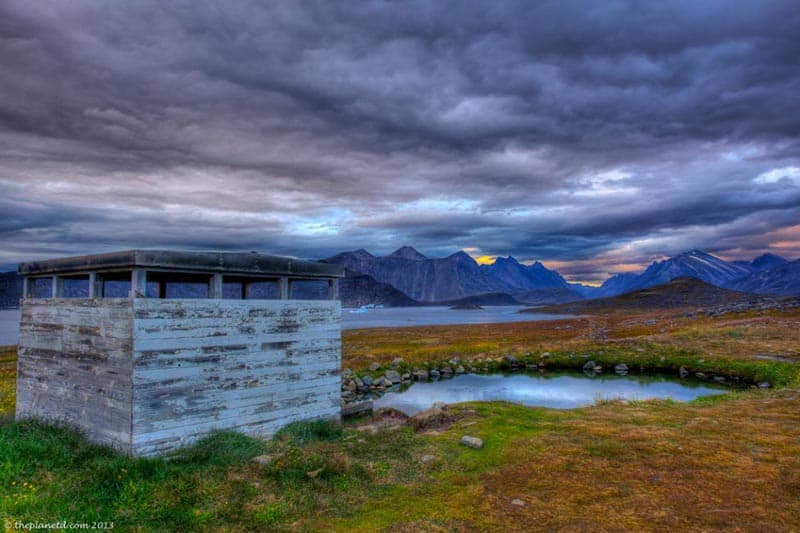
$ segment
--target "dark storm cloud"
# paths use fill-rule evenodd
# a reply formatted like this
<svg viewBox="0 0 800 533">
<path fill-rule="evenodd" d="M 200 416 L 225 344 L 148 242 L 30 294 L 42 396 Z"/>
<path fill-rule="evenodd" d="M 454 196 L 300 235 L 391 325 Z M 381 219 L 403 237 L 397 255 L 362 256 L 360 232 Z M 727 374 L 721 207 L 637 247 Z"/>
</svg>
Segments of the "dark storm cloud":
<svg viewBox="0 0 800 533">
<path fill-rule="evenodd" d="M 569 275 L 595 280 L 621 268 L 696 247 L 740 259 L 769 249 L 794 257 L 800 253 L 797 222 L 800 211 L 800 14 L 793 2 L 506 2 L 490 3 L 444 2 L 277 2 L 9 2 L 0 3 L 0 117 L 1 265 L 38 257 L 136 246 L 265 250 L 317 258 L 361 246 L 381 254 L 408 242 L 433 256 L 473 247 L 478 253 L 555 261 Z"/>
</svg>

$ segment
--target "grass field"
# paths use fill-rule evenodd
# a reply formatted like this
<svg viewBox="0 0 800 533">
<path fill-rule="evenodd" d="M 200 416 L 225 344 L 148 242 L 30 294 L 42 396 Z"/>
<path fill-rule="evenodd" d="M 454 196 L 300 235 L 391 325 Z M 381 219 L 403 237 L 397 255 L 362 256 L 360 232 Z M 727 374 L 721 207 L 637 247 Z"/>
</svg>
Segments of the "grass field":
<svg viewBox="0 0 800 533">
<path fill-rule="evenodd" d="M 0 405 L 5 419 L 0 428 L 0 513 L 7 522 L 113 522 L 116 529 L 152 530 L 437 531 L 532 530 L 706 530 L 791 531 L 800 528 L 800 393 L 797 364 L 800 360 L 800 313 L 734 314 L 719 318 L 685 316 L 674 311 L 502 325 L 359 330 L 344 333 L 344 366 L 361 371 L 372 362 L 387 363 L 398 356 L 413 364 L 428 364 L 451 358 L 494 360 L 506 353 L 535 358 L 549 351 L 548 361 L 569 366 L 584 353 L 599 361 L 622 362 L 671 371 L 683 364 L 774 383 L 777 388 L 735 390 L 725 395 L 684 404 L 667 401 L 609 402 L 571 411 L 528 408 L 505 403 L 467 404 L 447 409 L 452 426 L 417 432 L 405 425 L 373 434 L 355 429 L 369 421 L 352 420 L 342 428 L 323 423 L 297 424 L 269 442 L 223 432 L 166 459 L 134 459 L 87 443 L 73 431 L 30 422 L 12 423 L 15 350 L 0 351 Z M 458 444 L 465 433 L 483 438 L 485 446 L 477 451 Z M 250 459 L 263 453 L 276 456 L 270 465 L 255 464 Z"/>
</svg>

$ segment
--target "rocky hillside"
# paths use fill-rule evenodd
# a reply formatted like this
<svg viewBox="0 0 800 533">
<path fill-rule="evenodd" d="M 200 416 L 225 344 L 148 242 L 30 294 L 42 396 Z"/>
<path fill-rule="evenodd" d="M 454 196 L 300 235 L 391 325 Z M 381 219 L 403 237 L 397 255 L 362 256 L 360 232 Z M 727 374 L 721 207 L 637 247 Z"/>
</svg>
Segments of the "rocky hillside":
<svg viewBox="0 0 800 533">
<path fill-rule="evenodd" d="M 518 306 L 524 304 L 510 295 L 505 293 L 485 293 L 483 294 L 475 295 L 455 300 L 439 302 L 435 303 L 438 305 L 455 306 Z"/>
<path fill-rule="evenodd" d="M 614 297 L 588 300 L 528 310 L 522 312 L 539 312 L 544 311 L 576 314 L 597 312 L 609 309 L 619 310 L 628 309 L 664 309 L 694 307 L 699 308 L 709 308 L 734 304 L 754 305 L 774 300 L 768 297 L 721 288 L 692 277 L 680 277 L 663 284 Z"/>
<path fill-rule="evenodd" d="M 369 304 L 383 305 L 387 307 L 407 307 L 421 305 L 402 292 L 388 284 L 379 282 L 370 276 L 356 273 L 348 272 L 346 277 L 339 282 L 340 297 L 344 307 L 358 307 Z"/>
<path fill-rule="evenodd" d="M 800 295 L 800 260 L 796 260 L 791 262 L 786 262 L 780 263 L 773 267 L 754 272 L 751 274 L 733 282 L 729 286 L 734 289 L 742 291 L 763 294 L 786 295 Z"/>
<path fill-rule="evenodd" d="M 544 305 L 557 304 L 567 302 L 579 301 L 583 299 L 582 295 L 576 291 L 569 288 L 551 288 L 547 289 L 518 290 L 513 292 L 512 295 L 518 301 L 528 305 Z"/>
<path fill-rule="evenodd" d="M 770 253 L 766 253 L 758 257 L 749 263 L 749 267 L 752 272 L 759 272 L 779 267 L 789 262 L 784 258 Z"/>
<path fill-rule="evenodd" d="M 536 289 L 568 289 L 568 284 L 559 273 L 548 269 L 538 261 L 530 265 L 521 264 L 514 258 L 510 256 L 506 258 L 498 256 L 494 263 L 489 265 L 481 265 L 481 270 L 497 278 L 511 288 L 531 290 Z"/>
<path fill-rule="evenodd" d="M 693 250 L 663 261 L 652 263 L 642 274 L 619 274 L 608 279 L 591 297 L 609 297 L 663 284 L 674 279 L 682 277 L 691 277 L 719 287 L 735 287 L 738 281 L 758 271 L 765 272 L 764 279 L 770 278 L 772 269 L 784 264 L 786 260 L 772 254 L 765 254 L 748 263 L 744 262 L 728 262 L 710 254 L 697 250 Z"/>
</svg>

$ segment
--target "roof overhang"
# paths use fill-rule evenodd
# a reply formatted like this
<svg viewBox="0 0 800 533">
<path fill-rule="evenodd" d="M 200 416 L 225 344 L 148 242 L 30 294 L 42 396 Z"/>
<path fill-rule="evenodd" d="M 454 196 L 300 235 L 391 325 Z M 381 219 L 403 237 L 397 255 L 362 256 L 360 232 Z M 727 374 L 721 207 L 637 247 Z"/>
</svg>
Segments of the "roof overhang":
<svg viewBox="0 0 800 533">
<path fill-rule="evenodd" d="M 139 268 L 166 271 L 198 273 L 265 276 L 286 276 L 304 278 L 344 278 L 344 268 L 338 265 L 279 256 L 268 255 L 252 252 L 197 252 L 150 250 L 129 250 L 102 254 L 86 255 L 23 263 L 19 265 L 19 272 L 21 276 L 32 277 L 51 275 L 79 275 L 83 273 L 122 270 Z"/>
</svg>

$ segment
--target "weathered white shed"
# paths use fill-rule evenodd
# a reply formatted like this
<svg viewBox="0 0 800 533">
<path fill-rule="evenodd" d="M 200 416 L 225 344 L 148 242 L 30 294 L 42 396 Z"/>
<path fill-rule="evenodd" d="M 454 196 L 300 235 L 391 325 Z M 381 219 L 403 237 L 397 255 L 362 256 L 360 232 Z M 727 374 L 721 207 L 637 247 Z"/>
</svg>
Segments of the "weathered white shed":
<svg viewBox="0 0 800 533">
<path fill-rule="evenodd" d="M 214 429 L 229 429 L 266 436 L 297 419 L 340 418 L 341 312 L 337 282 L 344 274 L 341 266 L 252 253 L 200 253 L 142 250 L 76 257 L 21 264 L 19 272 L 25 278 L 19 341 L 16 415 L 63 422 L 81 429 L 92 440 L 138 455 L 155 454 L 188 444 Z"/>
</svg>

